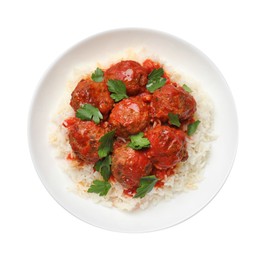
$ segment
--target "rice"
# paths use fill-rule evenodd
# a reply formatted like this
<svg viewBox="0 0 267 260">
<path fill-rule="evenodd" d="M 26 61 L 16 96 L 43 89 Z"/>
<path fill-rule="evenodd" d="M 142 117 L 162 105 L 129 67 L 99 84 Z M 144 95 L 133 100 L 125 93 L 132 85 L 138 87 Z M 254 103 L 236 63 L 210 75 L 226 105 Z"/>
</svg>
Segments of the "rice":
<svg viewBox="0 0 267 260">
<path fill-rule="evenodd" d="M 110 207 L 115 207 L 121 210 L 131 211 L 139 209 L 144 209 L 152 205 L 156 205 L 160 200 L 169 199 L 179 194 L 179 193 L 197 189 L 199 183 L 203 178 L 203 170 L 208 160 L 211 148 L 211 144 L 214 139 L 213 128 L 214 119 L 213 108 L 213 104 L 208 96 L 200 86 L 191 79 L 185 75 L 181 75 L 174 70 L 167 62 L 153 55 L 147 55 L 147 51 L 142 48 L 138 50 L 129 49 L 122 52 L 101 63 L 82 64 L 74 69 L 67 85 L 65 93 L 62 93 L 62 99 L 56 113 L 52 116 L 50 130 L 49 140 L 54 148 L 54 155 L 58 160 L 62 168 L 71 179 L 74 185 L 69 190 L 84 198 L 93 200 L 97 203 Z M 89 76 L 94 71 L 96 67 L 105 68 L 118 61 L 130 59 L 142 63 L 147 57 L 164 65 L 164 69 L 171 75 L 171 80 L 181 84 L 187 84 L 192 90 L 192 94 L 197 103 L 197 111 L 194 116 L 201 121 L 196 132 L 191 138 L 187 138 L 187 143 L 188 159 L 175 168 L 175 174 L 166 178 L 163 188 L 155 188 L 143 198 L 132 198 L 124 195 L 122 186 L 117 182 L 113 184 L 107 195 L 102 197 L 97 194 L 87 192 L 87 191 L 94 179 L 102 179 L 100 173 L 94 170 L 92 165 L 87 165 L 81 166 L 75 161 L 66 159 L 68 155 L 73 153 L 68 141 L 67 130 L 62 124 L 65 119 L 75 114 L 69 103 L 72 92 L 80 80 Z"/>
</svg>

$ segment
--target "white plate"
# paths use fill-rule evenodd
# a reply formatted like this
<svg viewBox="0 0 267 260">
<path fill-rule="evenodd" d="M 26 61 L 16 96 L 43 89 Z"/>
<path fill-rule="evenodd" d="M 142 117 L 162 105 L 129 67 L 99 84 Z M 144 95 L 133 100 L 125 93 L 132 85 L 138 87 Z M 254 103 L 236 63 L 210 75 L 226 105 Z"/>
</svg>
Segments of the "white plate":
<svg viewBox="0 0 267 260">
<path fill-rule="evenodd" d="M 96 226 L 110 230 L 124 232 L 144 232 L 157 230 L 175 225 L 191 217 L 211 201 L 223 185 L 232 167 L 237 147 L 237 139 L 238 131 L 236 111 L 234 103 L 229 87 L 221 74 L 214 64 L 200 51 L 186 42 L 176 37 L 161 32 L 143 29 L 122 29 L 102 33 L 86 39 L 69 50 L 54 63 L 43 78 L 35 94 L 30 113 L 28 131 L 30 149 L 33 162 L 43 184 L 56 201 L 68 211 L 82 220 Z M 214 142 L 211 156 L 208 164 L 205 169 L 205 179 L 200 184 L 197 190 L 179 195 L 169 201 L 163 201 L 156 206 L 140 212 L 130 213 L 122 212 L 116 209 L 105 207 L 84 199 L 68 191 L 70 181 L 65 173 L 60 168 L 52 153 L 48 140 L 48 127 L 51 113 L 56 107 L 64 90 L 69 74 L 77 64 L 86 63 L 90 61 L 100 61 L 108 55 L 119 52 L 125 48 L 145 46 L 153 53 L 166 60 L 174 67 L 196 79 L 210 96 L 215 105 L 215 131 L 219 138 Z"/>
</svg>

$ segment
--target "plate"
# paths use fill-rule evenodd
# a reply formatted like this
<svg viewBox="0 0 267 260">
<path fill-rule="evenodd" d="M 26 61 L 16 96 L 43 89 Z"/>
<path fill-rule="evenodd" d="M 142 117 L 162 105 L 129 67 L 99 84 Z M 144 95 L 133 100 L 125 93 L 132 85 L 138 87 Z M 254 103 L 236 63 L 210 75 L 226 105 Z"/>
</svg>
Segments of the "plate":
<svg viewBox="0 0 267 260">
<path fill-rule="evenodd" d="M 195 47 L 181 39 L 162 32 L 145 29 L 121 29 L 106 32 L 87 38 L 70 49 L 54 62 L 41 81 L 34 96 L 29 116 L 28 135 L 30 151 L 35 168 L 44 186 L 54 199 L 70 213 L 88 223 L 105 229 L 122 232 L 149 232 L 173 226 L 189 218 L 198 212 L 211 201 L 221 188 L 229 175 L 236 154 L 238 130 L 236 110 L 231 92 L 225 80 L 220 72 L 210 59 Z M 71 183 L 68 177 L 62 170 L 53 155 L 48 139 L 48 128 L 51 118 L 51 113 L 55 111 L 68 80 L 69 73 L 79 64 L 103 60 L 103 58 L 127 48 L 134 48 L 144 46 L 152 53 L 164 58 L 174 67 L 196 79 L 209 95 L 215 104 L 215 132 L 218 136 L 212 147 L 212 152 L 204 173 L 205 178 L 196 190 L 180 194 L 170 200 L 160 202 L 157 206 L 141 211 L 129 213 L 113 208 L 109 208 L 96 204 L 92 201 L 81 198 L 68 190 Z"/>
</svg>

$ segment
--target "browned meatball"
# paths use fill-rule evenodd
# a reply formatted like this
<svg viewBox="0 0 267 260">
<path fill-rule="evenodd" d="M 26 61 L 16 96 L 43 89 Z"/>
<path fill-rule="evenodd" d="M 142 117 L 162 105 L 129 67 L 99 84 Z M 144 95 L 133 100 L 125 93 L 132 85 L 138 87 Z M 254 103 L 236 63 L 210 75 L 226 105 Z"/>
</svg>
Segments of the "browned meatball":
<svg viewBox="0 0 267 260">
<path fill-rule="evenodd" d="M 159 119 L 163 122 L 168 122 L 168 114 L 171 113 L 178 114 L 181 121 L 186 120 L 192 117 L 196 110 L 196 103 L 193 97 L 181 87 L 176 87 L 170 84 L 165 86 L 155 91 L 152 97 L 151 106 L 151 113 L 153 118 Z"/>
<path fill-rule="evenodd" d="M 147 75 L 148 77 L 146 70 L 138 63 L 134 61 L 128 60 L 126 61 L 122 61 L 114 65 L 113 65 L 105 72 L 105 76 L 106 80 L 112 79 L 115 80 L 120 80 L 124 82 L 126 86 L 126 90 L 128 95 L 136 95 L 144 90 L 147 83 Z"/>
<path fill-rule="evenodd" d="M 125 99 L 115 105 L 111 113 L 109 118 L 109 122 L 116 130 L 116 135 L 123 137 L 127 137 L 130 135 L 136 134 L 144 130 L 149 123 L 149 108 L 147 104 L 143 101 L 141 97 L 137 96 L 138 97 L 133 97 Z"/>
<path fill-rule="evenodd" d="M 82 79 L 78 84 L 72 93 L 71 98 L 70 104 L 73 108 L 75 111 L 80 108 L 80 106 L 87 103 L 92 105 L 98 108 L 104 117 L 105 119 L 113 107 L 114 100 L 110 97 L 110 93 L 105 83 L 103 82 L 95 82 L 89 79 Z"/>
<path fill-rule="evenodd" d="M 82 121 L 77 119 L 74 123 L 68 127 L 69 132 L 68 134 L 69 138 L 69 142 L 75 154 L 82 160 L 87 163 L 96 163 L 99 159 L 98 153 L 99 143 L 99 139 L 106 133 L 105 129 L 97 125 L 91 121 Z"/>
<path fill-rule="evenodd" d="M 183 131 L 167 126 L 157 126 L 154 128 L 152 128 L 145 133 L 145 136 L 149 139 L 150 143 L 150 147 L 147 151 L 147 155 L 150 159 L 154 166 L 159 169 L 166 169 L 175 166 L 178 162 L 185 161 L 188 157 L 186 149 L 186 143 L 185 134 Z"/>
<path fill-rule="evenodd" d="M 148 159 L 143 151 L 134 150 L 127 146 L 127 144 L 123 145 L 114 150 L 112 157 L 112 161 L 111 170 L 112 174 L 119 183 L 121 183 L 124 188 L 131 189 L 135 188 L 139 186 L 140 178 L 146 176 L 150 174 L 152 170 L 152 165 L 149 159 Z"/>
</svg>

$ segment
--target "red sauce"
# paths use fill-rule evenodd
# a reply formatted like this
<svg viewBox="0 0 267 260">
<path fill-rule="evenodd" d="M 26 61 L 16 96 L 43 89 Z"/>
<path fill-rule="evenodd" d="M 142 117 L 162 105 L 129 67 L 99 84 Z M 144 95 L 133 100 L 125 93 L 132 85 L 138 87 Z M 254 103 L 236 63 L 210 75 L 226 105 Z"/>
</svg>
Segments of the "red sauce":
<svg viewBox="0 0 267 260">
<path fill-rule="evenodd" d="M 164 186 L 164 182 L 159 180 L 155 185 L 156 188 L 162 188 Z"/>
<path fill-rule="evenodd" d="M 165 178 L 174 174 L 174 172 L 173 168 L 165 169 L 161 169 L 153 168 L 153 169 L 152 173 L 160 180 L 156 183 L 155 187 L 159 188 L 163 187 L 165 182 L 164 183 Z"/>
<path fill-rule="evenodd" d="M 112 175 L 111 175 L 109 179 L 111 182 L 115 183 L 116 181 L 115 177 Z"/>
<path fill-rule="evenodd" d="M 174 174 L 174 172 L 173 168 L 165 169 L 161 169 L 153 168 L 153 172 L 152 173 L 160 180 L 164 180 L 166 176 L 167 177 L 170 176 Z"/>
<path fill-rule="evenodd" d="M 155 62 L 149 59 L 146 59 L 143 63 L 143 67 L 146 69 L 148 74 L 150 74 L 154 69 L 158 69 L 162 67 L 158 62 Z"/>
<path fill-rule="evenodd" d="M 136 191 L 136 189 L 124 189 L 123 192 L 123 194 L 129 197 L 133 197 L 135 195 Z"/>
<path fill-rule="evenodd" d="M 148 74 L 150 74 L 154 69 L 158 69 L 162 67 L 162 65 L 160 63 L 152 61 L 153 60 L 147 59 L 143 62 L 143 67 L 146 69 Z M 163 77 L 167 79 L 166 84 L 168 84 L 172 83 L 177 86 L 177 84 L 172 82 L 171 81 L 169 76 L 167 72 L 164 71 Z"/>
<path fill-rule="evenodd" d="M 62 124 L 64 127 L 68 128 L 73 125 L 77 122 L 79 121 L 79 119 L 75 117 L 70 117 L 66 119 L 65 119 Z"/>
<path fill-rule="evenodd" d="M 72 94 L 71 104 L 75 112 L 79 108 L 81 104 L 88 103 L 97 108 L 103 114 L 103 118 L 99 124 L 96 124 L 92 121 L 83 121 L 75 117 L 69 117 L 61 124 L 68 129 L 68 136 L 73 152 L 67 155 L 66 160 L 76 160 L 80 165 L 87 164 L 95 164 L 99 159 L 98 151 L 100 144 L 100 139 L 108 132 L 116 129 L 113 148 L 110 154 L 112 159 L 110 182 L 119 182 L 124 188 L 123 194 L 130 197 L 133 197 L 140 182 L 140 178 L 150 175 L 155 175 L 158 180 L 155 187 L 159 188 L 164 187 L 165 178 L 174 174 L 174 168 L 176 164 L 187 159 L 186 142 L 186 137 L 187 125 L 194 122 L 195 102 L 193 97 L 179 86 L 177 82 L 171 81 L 170 76 L 165 70 L 163 76 L 166 80 L 165 85 L 151 93 L 145 88 L 148 81 L 148 75 L 155 69 L 163 68 L 161 64 L 150 59 L 146 59 L 142 65 L 134 61 L 121 61 L 104 70 L 104 77 L 102 82 L 98 83 L 89 78 L 80 81 Z M 108 80 L 121 80 L 125 85 L 128 97 L 116 102 L 111 97 L 107 84 Z M 139 150 L 134 150 L 128 146 L 131 135 L 143 132 L 145 137 L 149 139 L 151 147 Z M 179 114 L 179 118 L 182 125 L 178 128 L 170 124 L 169 117 L 169 113 Z"/>
<path fill-rule="evenodd" d="M 72 157 L 74 156 L 70 153 L 69 153 L 66 158 L 68 160 L 74 160 L 75 158 L 76 157 Z"/>
<path fill-rule="evenodd" d="M 152 99 L 152 94 L 147 91 L 146 91 L 141 94 L 140 95 L 140 96 L 145 103 L 150 103 Z"/>
<path fill-rule="evenodd" d="M 66 155 L 66 159 L 70 161 L 78 163 L 76 165 L 80 167 L 85 165 L 85 162 L 77 157 L 71 153 L 68 153 L 67 157 Z"/>
</svg>

